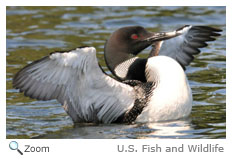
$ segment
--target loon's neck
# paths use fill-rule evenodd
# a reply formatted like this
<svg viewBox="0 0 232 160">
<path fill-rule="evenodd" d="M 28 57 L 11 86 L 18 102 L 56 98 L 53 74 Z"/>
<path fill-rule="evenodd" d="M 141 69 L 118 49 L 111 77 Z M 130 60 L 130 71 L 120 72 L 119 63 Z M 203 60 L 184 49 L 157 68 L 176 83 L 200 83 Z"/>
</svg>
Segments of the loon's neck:
<svg viewBox="0 0 232 160">
<path fill-rule="evenodd" d="M 110 53 L 105 54 L 105 59 L 107 66 L 109 69 L 113 74 L 115 76 L 120 80 L 122 81 L 125 80 L 138 80 L 142 82 L 146 82 L 145 72 L 145 68 L 147 60 L 148 59 L 143 59 L 135 56 L 131 54 L 122 52 L 119 52 L 115 53 Z M 108 50 L 104 52 L 109 52 Z M 118 56 L 113 56 L 113 55 L 117 55 Z"/>
<path fill-rule="evenodd" d="M 147 59 L 138 58 L 138 56 L 135 61 L 132 63 L 131 64 L 128 69 L 128 73 L 127 74 L 126 79 L 131 80 L 138 80 L 142 82 L 147 82 L 147 80 L 145 76 L 145 71 L 147 60 Z"/>
</svg>

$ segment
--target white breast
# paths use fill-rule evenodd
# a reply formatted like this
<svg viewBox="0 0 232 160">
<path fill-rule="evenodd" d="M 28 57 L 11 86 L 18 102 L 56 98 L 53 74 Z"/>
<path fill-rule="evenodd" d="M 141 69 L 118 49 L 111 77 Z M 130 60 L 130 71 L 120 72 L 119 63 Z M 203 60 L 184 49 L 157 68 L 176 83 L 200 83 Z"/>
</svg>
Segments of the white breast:
<svg viewBox="0 0 232 160">
<path fill-rule="evenodd" d="M 154 90 L 149 102 L 147 107 L 143 111 L 141 115 L 135 120 L 139 122 L 143 122 L 147 121 L 149 122 L 160 121 L 173 120 L 188 116 L 190 114 L 192 106 L 192 96 L 191 89 L 185 74 L 181 66 L 173 59 L 169 57 L 165 56 L 156 56 L 148 59 L 146 66 L 146 77 L 148 81 L 155 82 Z"/>
</svg>

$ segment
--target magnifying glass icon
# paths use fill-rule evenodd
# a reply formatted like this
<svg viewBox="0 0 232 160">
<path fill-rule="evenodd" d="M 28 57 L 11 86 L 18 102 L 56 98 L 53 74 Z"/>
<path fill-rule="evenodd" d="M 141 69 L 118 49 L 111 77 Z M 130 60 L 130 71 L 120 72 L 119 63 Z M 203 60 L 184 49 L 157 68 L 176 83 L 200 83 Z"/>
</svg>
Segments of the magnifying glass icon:
<svg viewBox="0 0 232 160">
<path fill-rule="evenodd" d="M 17 150 L 22 156 L 23 154 L 18 148 L 18 143 L 15 141 L 11 141 L 9 145 L 9 148 L 12 150 Z"/>
</svg>

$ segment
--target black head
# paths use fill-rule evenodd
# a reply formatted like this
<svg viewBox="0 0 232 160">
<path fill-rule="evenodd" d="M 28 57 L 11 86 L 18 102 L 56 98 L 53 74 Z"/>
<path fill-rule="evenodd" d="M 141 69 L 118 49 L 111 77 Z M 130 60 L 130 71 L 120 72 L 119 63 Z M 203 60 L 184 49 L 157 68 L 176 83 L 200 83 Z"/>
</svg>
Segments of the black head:
<svg viewBox="0 0 232 160">
<path fill-rule="evenodd" d="M 151 43 L 150 41 L 146 41 L 144 40 L 154 35 L 152 34 L 154 33 L 149 32 L 144 28 L 140 26 L 131 26 L 129 27 L 124 27 L 117 30 L 112 34 L 106 43 L 105 47 L 105 51 L 106 55 L 110 54 L 112 51 L 115 52 L 122 52 L 130 54 L 136 55 L 143 50 L 148 47 Z"/>
<path fill-rule="evenodd" d="M 107 41 L 105 45 L 105 57 L 106 63 L 108 67 L 114 75 L 120 79 L 120 77 L 115 74 L 115 67 L 125 61 L 138 54 L 153 43 L 153 41 L 149 40 L 147 40 L 155 34 L 150 32 L 149 32 L 144 28 L 140 26 L 131 26 L 129 27 L 124 27 L 117 30 L 113 33 Z"/>
</svg>

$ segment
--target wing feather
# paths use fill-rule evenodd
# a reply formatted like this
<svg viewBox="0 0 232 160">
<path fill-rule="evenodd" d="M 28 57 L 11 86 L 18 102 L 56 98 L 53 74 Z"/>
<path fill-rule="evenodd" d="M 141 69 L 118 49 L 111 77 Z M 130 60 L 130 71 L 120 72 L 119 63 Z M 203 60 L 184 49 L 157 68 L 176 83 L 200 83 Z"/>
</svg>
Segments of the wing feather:
<svg viewBox="0 0 232 160">
<path fill-rule="evenodd" d="M 154 54 L 152 52 L 159 51 L 158 55 L 165 55 L 173 58 L 177 60 L 183 67 L 189 65 L 191 61 L 195 58 L 192 56 L 200 53 L 199 47 L 200 48 L 202 48 L 207 46 L 207 42 L 216 40 L 213 38 L 221 35 L 217 32 L 221 32 L 221 30 L 206 26 L 191 26 L 187 25 L 183 27 L 180 27 L 182 28 L 176 30 L 176 32 L 178 36 L 167 40 L 164 40 L 162 44 L 159 48 L 156 48 L 151 52 L 151 56 L 152 55 Z M 154 48 L 155 46 L 157 47 L 157 45 L 153 44 Z M 155 43 L 159 43 L 161 42 L 157 42 Z"/>
<path fill-rule="evenodd" d="M 46 100 L 57 99 L 75 122 L 98 122 L 109 123 L 115 120 L 126 111 L 133 107 L 135 97 L 134 89 L 128 85 L 119 82 L 104 74 L 98 66 L 95 49 L 91 46 L 86 48 L 78 49 L 62 53 L 56 52 L 48 56 L 34 62 L 30 64 L 17 73 L 13 80 L 13 86 L 23 92 L 26 96 L 40 100 Z"/>
</svg>

